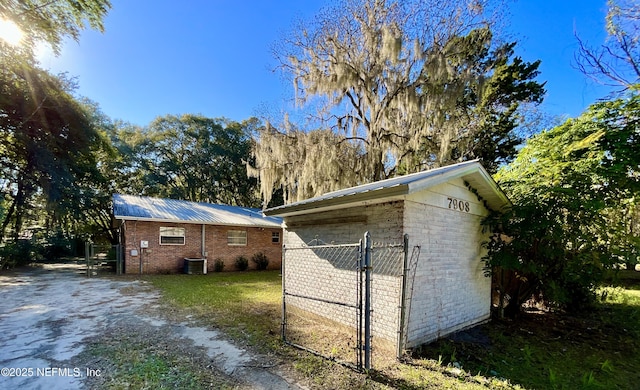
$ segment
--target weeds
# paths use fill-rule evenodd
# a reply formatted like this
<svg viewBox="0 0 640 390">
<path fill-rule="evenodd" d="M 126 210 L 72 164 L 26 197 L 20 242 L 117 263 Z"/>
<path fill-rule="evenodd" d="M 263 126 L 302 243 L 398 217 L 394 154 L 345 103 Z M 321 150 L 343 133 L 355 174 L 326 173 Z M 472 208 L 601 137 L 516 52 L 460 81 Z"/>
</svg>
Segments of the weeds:
<svg viewBox="0 0 640 390">
<path fill-rule="evenodd" d="M 599 293 L 604 299 L 590 311 L 577 315 L 535 312 L 525 313 L 515 321 L 494 321 L 477 328 L 475 332 L 481 332 L 490 339 L 490 346 L 467 342 L 457 342 L 447 339 L 425 346 L 419 356 L 425 359 L 430 358 L 442 365 L 454 361 L 449 356 L 454 357 L 465 369 L 487 376 L 500 376 L 528 388 L 570 389 L 575 388 L 635 388 L 640 381 L 640 328 L 638 324 L 640 317 L 640 288 L 633 285 L 621 287 L 608 287 Z"/>
<path fill-rule="evenodd" d="M 147 277 L 161 289 L 168 300 L 198 315 L 231 336 L 268 353 L 274 353 L 288 361 L 298 374 L 307 378 L 313 386 L 331 389 L 350 388 L 373 389 L 390 387 L 408 389 L 431 388 L 473 389 L 486 388 L 510 389 L 517 388 L 563 389 L 584 388 L 635 388 L 640 381 L 640 328 L 637 324 L 640 317 L 640 286 L 627 286 L 606 292 L 605 298 L 595 309 L 578 317 L 565 314 L 543 313 L 526 313 L 517 321 L 494 321 L 476 328 L 489 341 L 475 344 L 471 342 L 455 342 L 447 339 L 416 349 L 414 357 L 408 364 L 397 364 L 381 372 L 372 373 L 368 376 L 355 373 L 341 366 L 282 345 L 280 340 L 281 292 L 280 276 L 278 272 L 269 271 L 257 273 L 215 273 L 203 278 L 186 278 L 181 275 Z"/>
<path fill-rule="evenodd" d="M 533 360 L 532 362 L 533 351 L 529 344 L 525 344 L 524 348 L 522 350 L 524 353 L 524 357 L 526 365 L 530 367 L 532 366 Z"/>
<path fill-rule="evenodd" d="M 549 368 L 548 371 L 549 384 L 550 384 L 552 389 L 557 389 L 559 385 L 559 383 L 558 378 L 554 369 L 553 368 Z"/>
<path fill-rule="evenodd" d="M 613 364 L 609 361 L 611 360 L 607 359 L 602 364 L 600 368 L 602 371 L 610 373 L 614 373 L 615 370 L 614 369 Z"/>
<path fill-rule="evenodd" d="M 213 386 L 220 389 L 229 389 L 233 388 L 233 383 L 220 375 L 213 374 L 198 367 L 197 363 L 172 352 L 167 346 L 153 345 L 145 338 L 120 333 L 117 338 L 110 338 L 106 341 L 94 343 L 83 354 L 99 357 L 102 364 L 109 363 L 108 369 L 102 370 L 102 375 L 98 379 L 101 383 L 94 383 L 92 387 L 111 389 L 124 389 L 129 388 L 144 389 L 160 388 L 203 389 Z"/>
<path fill-rule="evenodd" d="M 585 373 L 582 377 L 582 388 L 584 389 L 588 389 L 593 388 L 596 386 L 596 382 L 595 377 L 593 371 L 589 371 L 591 372 Z"/>
</svg>

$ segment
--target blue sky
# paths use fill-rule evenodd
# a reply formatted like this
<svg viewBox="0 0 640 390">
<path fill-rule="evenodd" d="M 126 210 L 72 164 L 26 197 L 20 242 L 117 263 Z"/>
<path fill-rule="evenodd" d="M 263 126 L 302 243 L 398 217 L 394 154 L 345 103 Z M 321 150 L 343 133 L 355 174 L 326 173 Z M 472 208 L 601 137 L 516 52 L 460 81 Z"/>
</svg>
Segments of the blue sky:
<svg viewBox="0 0 640 390">
<path fill-rule="evenodd" d="M 238 1 L 216 0 L 187 0 L 180 2 L 161 0 L 112 0 L 113 7 L 106 19 L 104 34 L 89 30 L 84 31 L 79 42 L 66 42 L 60 57 L 44 56 L 40 65 L 54 72 L 66 72 L 78 78 L 79 86 L 77 93 L 98 102 L 107 116 L 144 126 L 156 117 L 169 114 L 197 113 L 212 117 L 225 117 L 239 121 L 261 113 L 264 106 L 276 111 L 291 109 L 292 87 L 273 70 L 275 62 L 270 52 L 271 45 L 289 29 L 296 18 L 311 18 L 327 1 L 320 0 Z M 520 0 L 513 3 L 507 30 L 519 42 L 515 53 L 528 61 L 542 60 L 538 81 L 546 81 L 547 94 L 543 109 L 551 115 L 576 117 L 590 104 L 606 95 L 608 90 L 589 81 L 572 64 L 577 45 L 573 31 L 594 45 L 603 43 L 605 37 L 604 22 L 606 0 L 559 1 L 543 0 Z"/>
</svg>

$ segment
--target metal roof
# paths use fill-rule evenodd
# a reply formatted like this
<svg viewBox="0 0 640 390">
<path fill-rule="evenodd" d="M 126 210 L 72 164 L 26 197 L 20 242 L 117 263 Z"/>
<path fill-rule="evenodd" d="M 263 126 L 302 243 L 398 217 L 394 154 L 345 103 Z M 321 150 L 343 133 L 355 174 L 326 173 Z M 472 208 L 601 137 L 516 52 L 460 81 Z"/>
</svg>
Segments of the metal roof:
<svg viewBox="0 0 640 390">
<path fill-rule="evenodd" d="M 297 215 L 324 210 L 341 208 L 356 203 L 368 202 L 373 203 L 381 202 L 391 199 L 399 199 L 406 195 L 437 185 L 456 178 L 461 178 L 477 191 L 489 207 L 495 210 L 500 210 L 511 204 L 508 198 L 482 166 L 478 160 L 472 160 L 443 167 L 397 177 L 336 191 L 298 202 L 264 210 L 264 215 L 275 216 L 286 216 Z"/>
<path fill-rule="evenodd" d="M 129 195 L 113 194 L 113 213 L 116 220 L 164 221 L 169 222 L 192 223 L 218 225 L 268 227 L 281 227 L 282 219 L 277 217 L 267 217 L 258 209 L 235 206 L 194 202 L 181 200 L 167 199 Z"/>
</svg>

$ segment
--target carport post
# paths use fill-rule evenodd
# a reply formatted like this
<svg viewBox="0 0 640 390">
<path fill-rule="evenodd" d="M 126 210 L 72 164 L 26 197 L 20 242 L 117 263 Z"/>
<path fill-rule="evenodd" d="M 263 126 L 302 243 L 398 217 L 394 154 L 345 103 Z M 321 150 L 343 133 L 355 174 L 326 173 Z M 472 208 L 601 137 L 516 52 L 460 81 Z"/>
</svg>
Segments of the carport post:
<svg viewBox="0 0 640 390">
<path fill-rule="evenodd" d="M 364 235 L 364 244 L 365 248 L 364 259 L 364 265 L 363 270 L 365 273 L 365 286 L 364 297 L 365 301 L 364 308 L 364 343 L 365 341 L 364 350 L 364 366 L 365 370 L 369 370 L 371 367 L 371 292 L 371 240 L 370 233 L 366 232 Z"/>
</svg>

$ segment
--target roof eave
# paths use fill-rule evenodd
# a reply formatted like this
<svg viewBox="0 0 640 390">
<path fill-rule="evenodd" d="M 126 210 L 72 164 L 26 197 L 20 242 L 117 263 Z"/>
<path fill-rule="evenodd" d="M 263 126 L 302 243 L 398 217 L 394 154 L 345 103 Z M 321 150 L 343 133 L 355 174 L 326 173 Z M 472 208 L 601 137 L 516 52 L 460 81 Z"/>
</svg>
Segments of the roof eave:
<svg viewBox="0 0 640 390">
<path fill-rule="evenodd" d="M 437 174 L 403 184 L 370 190 L 364 192 L 348 193 L 344 195 L 318 200 L 311 199 L 287 205 L 280 206 L 264 210 L 263 213 L 268 216 L 286 217 L 314 212 L 333 210 L 350 207 L 357 204 L 376 203 L 382 203 L 389 200 L 402 198 L 402 196 L 413 193 L 459 178 L 464 180 L 471 185 L 469 181 L 474 182 L 478 187 L 479 195 L 486 200 L 488 206 L 497 211 L 501 211 L 510 206 L 511 202 L 493 179 L 477 160 L 473 160 L 453 170 L 446 170 Z"/>
<path fill-rule="evenodd" d="M 497 183 L 489 173 L 482 169 L 482 173 L 486 180 L 489 185 L 500 199 L 503 203 L 499 208 L 498 206 L 498 211 L 502 211 L 506 208 L 511 207 L 513 204 L 507 196 L 505 192 L 501 189 Z"/>
<path fill-rule="evenodd" d="M 169 223 L 192 224 L 204 225 L 223 226 L 229 226 L 267 228 L 280 228 L 282 225 L 274 222 L 273 224 L 268 223 L 262 224 L 258 223 L 254 224 L 230 223 L 216 222 L 207 221 L 187 220 L 170 219 L 152 218 L 129 216 L 115 215 L 114 218 L 115 220 L 126 221 L 139 221 L 148 222 Z"/>
<path fill-rule="evenodd" d="M 483 184 L 487 187 L 490 192 L 489 194 L 485 193 L 480 195 L 487 202 L 487 206 L 491 208 L 492 210 L 501 212 L 510 207 L 512 203 L 502 189 L 498 185 L 489 173 L 483 169 L 478 169 L 478 171 L 472 174 L 468 174 L 462 177 L 472 188 L 474 183 L 470 181 L 475 175 L 480 175 Z"/>
<path fill-rule="evenodd" d="M 290 205 L 286 205 L 264 210 L 263 213 L 267 216 L 287 217 L 302 214 L 306 214 L 312 210 L 315 212 L 333 210 L 349 207 L 356 203 L 364 203 L 368 202 L 377 203 L 381 203 L 408 194 L 409 186 L 405 184 L 386 188 L 382 188 L 365 192 L 350 194 L 324 200 L 311 202 L 304 202 Z"/>
<path fill-rule="evenodd" d="M 469 166 L 464 169 L 460 169 L 452 171 L 447 171 L 434 176 L 432 176 L 410 183 L 409 184 L 409 193 L 412 193 L 428 188 L 447 182 L 453 179 L 465 176 L 476 172 L 481 170 L 479 164 Z"/>
</svg>

